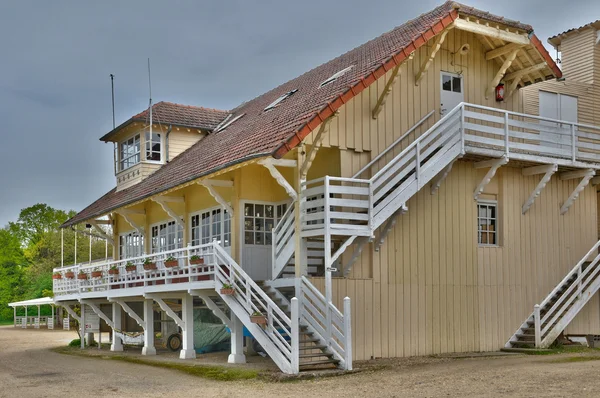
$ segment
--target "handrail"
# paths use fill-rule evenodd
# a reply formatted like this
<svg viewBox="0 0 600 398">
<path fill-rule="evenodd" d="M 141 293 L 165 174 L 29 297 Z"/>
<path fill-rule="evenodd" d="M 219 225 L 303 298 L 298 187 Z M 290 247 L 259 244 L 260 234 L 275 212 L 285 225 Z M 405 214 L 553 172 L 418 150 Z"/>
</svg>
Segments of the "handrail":
<svg viewBox="0 0 600 398">
<path fill-rule="evenodd" d="M 368 169 L 380 159 L 384 156 L 393 148 L 415 130 L 435 113 L 435 110 L 432 110 L 425 116 L 421 119 L 399 138 L 396 140 L 382 152 L 372 160 L 351 178 L 356 178 L 361 174 Z"/>
</svg>

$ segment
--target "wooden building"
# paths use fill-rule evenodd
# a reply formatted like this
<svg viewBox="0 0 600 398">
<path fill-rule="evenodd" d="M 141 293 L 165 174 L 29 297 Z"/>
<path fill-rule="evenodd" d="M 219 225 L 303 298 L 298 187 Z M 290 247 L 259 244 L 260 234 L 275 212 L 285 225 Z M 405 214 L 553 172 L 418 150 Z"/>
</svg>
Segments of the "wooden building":
<svg viewBox="0 0 600 398">
<path fill-rule="evenodd" d="M 448 2 L 228 112 L 160 102 L 102 137 L 115 145 L 116 187 L 64 224 L 64 228 L 88 222 L 115 245 L 115 258 L 99 266 L 77 265 L 56 269 L 55 301 L 63 306 L 112 302 L 112 314 L 98 314 L 118 330 L 122 309 L 145 329 L 144 354 L 154 354 L 153 306 L 154 302 L 183 329 L 182 359 L 194 357 L 190 327 L 193 302 L 202 302 L 232 330 L 231 363 L 243 362 L 242 325 L 248 330 L 283 371 L 292 374 L 309 367 L 331 364 L 350 370 L 353 360 L 550 345 L 560 332 L 600 334 L 600 311 L 598 297 L 598 201 L 593 181 L 600 164 L 600 123 L 594 110 L 594 74 L 583 69 L 593 66 L 598 70 L 598 45 L 587 47 L 585 67 L 568 63 L 566 43 L 576 32 L 550 42 L 562 47 L 565 78 L 530 26 L 453 2 Z M 541 113 L 538 91 L 561 92 L 579 95 L 576 120 L 568 98 L 565 115 Z M 181 301 L 181 312 L 172 311 L 166 299 Z M 142 314 L 131 309 L 130 302 L 144 302 Z M 100 224 L 111 224 L 113 235 L 107 237 Z M 79 280 L 66 278 L 67 271 L 83 275 Z M 579 80 L 569 80 L 567 64 Z"/>
</svg>

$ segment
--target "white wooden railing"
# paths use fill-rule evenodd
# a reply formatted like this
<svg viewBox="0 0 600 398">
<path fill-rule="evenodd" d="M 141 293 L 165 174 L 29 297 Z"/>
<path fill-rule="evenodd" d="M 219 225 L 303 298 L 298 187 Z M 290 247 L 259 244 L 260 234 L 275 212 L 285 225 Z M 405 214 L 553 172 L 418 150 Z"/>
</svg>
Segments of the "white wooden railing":
<svg viewBox="0 0 600 398">
<path fill-rule="evenodd" d="M 54 269 L 54 273 L 60 274 L 62 279 L 53 279 L 53 291 L 56 298 L 61 296 L 104 291 L 112 289 L 121 289 L 145 286 L 156 284 L 166 284 L 198 281 L 198 280 L 211 278 L 214 272 L 215 260 L 214 247 L 219 244 L 215 242 L 207 244 L 194 246 L 120 260 L 114 260 L 91 264 L 87 263 L 73 266 Z M 165 260 L 170 257 L 175 258 L 179 264 L 172 268 L 165 267 Z M 156 269 L 152 270 L 143 269 L 145 260 L 156 264 Z M 193 256 L 197 256 L 204 262 L 201 264 L 191 264 L 190 261 Z M 127 265 L 132 265 L 136 268 L 131 271 L 126 270 Z M 119 274 L 110 274 L 111 269 L 117 269 Z M 73 279 L 67 278 L 69 272 L 73 273 Z M 101 273 L 98 277 L 93 277 L 93 272 Z M 84 275 L 86 279 L 79 279 L 79 275 Z"/>
<path fill-rule="evenodd" d="M 252 330 L 253 335 L 283 371 L 289 373 L 298 373 L 299 363 L 299 353 L 297 344 L 299 337 L 299 331 L 297 321 L 294 326 L 291 319 L 298 320 L 298 309 L 292 306 L 292 319 L 275 303 L 219 245 L 214 245 L 214 252 L 218 266 L 215 273 L 216 288 L 220 289 L 220 285 L 227 284 L 233 287 L 235 291 L 235 295 L 223 297 L 237 316 L 243 319 L 249 317 L 256 312 L 266 316 L 267 322 L 264 328 L 257 327 Z M 236 306 L 226 300 L 235 300 L 243 309 L 244 313 L 236 312 Z"/>
<path fill-rule="evenodd" d="M 573 268 L 543 301 L 538 305 L 534 306 L 534 311 L 530 317 L 533 317 L 537 347 L 549 347 L 583 307 L 596 293 L 600 287 L 600 255 L 598 251 L 600 245 L 599 240 L 590 250 Z M 595 256 L 591 262 L 587 260 L 593 256 Z"/>
<path fill-rule="evenodd" d="M 580 167 L 600 168 L 600 127 L 552 119 L 471 104 L 461 103 L 420 136 L 410 143 L 396 156 L 376 171 L 370 179 L 345 178 L 328 176 L 302 183 L 301 197 L 301 225 L 303 237 L 331 234 L 355 236 L 372 236 L 375 230 L 410 199 L 413 195 L 462 154 L 469 153 L 491 157 L 503 157 L 549 164 L 559 164 Z M 369 167 L 374 169 L 380 162 L 370 162 Z M 368 171 L 364 167 L 361 173 Z"/>
<path fill-rule="evenodd" d="M 328 303 L 326 299 L 321 293 L 306 277 L 301 276 L 299 293 L 300 291 L 299 303 L 300 323 L 306 325 L 321 338 L 327 347 L 340 362 L 340 367 L 347 370 L 352 370 L 352 349 L 351 326 L 351 309 L 350 298 L 346 297 L 344 300 L 344 313 L 342 314 L 332 303 Z"/>
<path fill-rule="evenodd" d="M 278 223 L 272 231 L 273 242 L 272 243 L 272 272 L 271 279 L 277 279 L 288 264 L 295 251 L 295 201 L 290 204 Z"/>
</svg>

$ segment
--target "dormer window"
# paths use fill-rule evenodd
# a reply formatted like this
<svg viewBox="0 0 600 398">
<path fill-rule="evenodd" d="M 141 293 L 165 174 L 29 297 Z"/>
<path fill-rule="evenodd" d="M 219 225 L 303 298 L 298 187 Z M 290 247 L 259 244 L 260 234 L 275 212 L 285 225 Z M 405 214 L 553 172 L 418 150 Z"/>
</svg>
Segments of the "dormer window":
<svg viewBox="0 0 600 398">
<path fill-rule="evenodd" d="M 120 143 L 120 171 L 127 169 L 139 163 L 140 161 L 140 135 L 138 134 Z"/>
<path fill-rule="evenodd" d="M 148 161 L 161 162 L 162 158 L 161 143 L 161 134 L 155 133 L 150 134 L 150 132 L 146 132 L 145 135 L 146 160 Z"/>
<path fill-rule="evenodd" d="M 270 104 L 265 108 L 264 107 L 264 111 L 267 111 L 272 109 L 276 107 L 282 102 L 292 95 L 298 91 L 298 89 L 294 89 L 284 94 L 278 98 Z"/>
<path fill-rule="evenodd" d="M 230 114 L 223 122 L 214 129 L 215 134 L 224 130 L 236 121 L 244 116 L 246 114 L 241 114 L 237 116 L 232 118 L 232 114 Z"/>
<path fill-rule="evenodd" d="M 342 70 L 337 72 L 333 75 L 321 83 L 319 87 L 321 88 L 322 87 L 334 82 L 345 74 L 352 69 L 353 69 L 354 65 L 352 65 Z"/>
</svg>

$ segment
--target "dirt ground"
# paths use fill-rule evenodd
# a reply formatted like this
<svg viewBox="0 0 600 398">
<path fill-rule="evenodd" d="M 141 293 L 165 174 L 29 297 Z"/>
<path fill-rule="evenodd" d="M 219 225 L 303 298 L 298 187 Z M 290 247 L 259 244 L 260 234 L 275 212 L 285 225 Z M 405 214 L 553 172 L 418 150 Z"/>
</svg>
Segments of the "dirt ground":
<svg viewBox="0 0 600 398">
<path fill-rule="evenodd" d="M 461 359 L 437 358 L 420 358 L 372 361 L 356 365 L 363 371 L 355 374 L 328 378 L 282 383 L 255 380 L 226 382 L 203 379 L 176 371 L 125 362 L 65 355 L 49 351 L 52 347 L 63 346 L 76 336 L 74 332 L 16 329 L 10 327 L 0 327 L 0 397 L 56 397 L 60 396 L 129 397 L 190 396 L 217 397 L 263 397 L 267 396 L 306 397 L 318 396 L 337 397 L 435 397 L 443 396 L 478 397 L 484 396 L 523 397 L 569 397 L 573 396 L 596 397 L 600 395 L 600 354 L 593 353 L 545 356 L 519 356 Z"/>
</svg>

